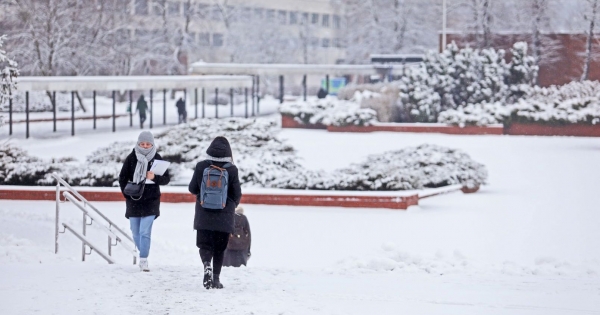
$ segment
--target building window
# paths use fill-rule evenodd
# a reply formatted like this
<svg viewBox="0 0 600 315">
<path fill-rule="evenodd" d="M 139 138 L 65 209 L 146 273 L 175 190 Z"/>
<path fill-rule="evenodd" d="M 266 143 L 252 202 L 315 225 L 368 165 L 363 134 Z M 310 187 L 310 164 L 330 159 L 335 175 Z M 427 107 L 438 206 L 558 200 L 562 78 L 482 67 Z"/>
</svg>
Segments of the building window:
<svg viewBox="0 0 600 315">
<path fill-rule="evenodd" d="M 310 46 L 315 47 L 317 47 L 319 44 L 319 39 L 316 37 L 311 37 L 310 40 Z"/>
<path fill-rule="evenodd" d="M 129 42 L 130 40 L 130 31 L 127 29 L 118 29 L 116 32 L 117 42 L 122 43 Z"/>
<path fill-rule="evenodd" d="M 212 42 L 214 47 L 219 47 L 223 46 L 223 38 L 224 40 L 223 34 L 218 33 L 214 33 L 213 36 L 213 42 Z"/>
<path fill-rule="evenodd" d="M 324 27 L 328 27 L 330 26 L 329 21 L 329 17 L 331 17 L 327 14 L 324 14 L 322 17 L 322 26 Z"/>
<path fill-rule="evenodd" d="M 318 24 L 319 22 L 319 14 L 315 13 L 312 13 L 311 16 L 311 23 L 314 24 Z"/>
<path fill-rule="evenodd" d="M 287 11 L 280 10 L 279 12 L 278 10 L 278 19 L 280 24 L 286 24 L 287 22 Z"/>
<path fill-rule="evenodd" d="M 266 17 L 268 21 L 272 21 L 275 17 L 275 10 L 269 9 L 267 10 L 266 11 Z"/>
<path fill-rule="evenodd" d="M 263 9 L 259 8 L 255 8 L 254 10 L 254 14 L 255 18 L 259 19 L 263 19 L 264 15 Z"/>
<path fill-rule="evenodd" d="M 153 3 L 152 8 L 153 6 L 153 13 L 156 15 L 162 15 L 164 12 L 166 1 L 167 0 L 154 0 Z"/>
<path fill-rule="evenodd" d="M 330 39 L 326 38 L 323 38 L 322 41 L 322 47 L 325 48 L 326 48 L 330 47 Z"/>
<path fill-rule="evenodd" d="M 183 5 L 183 10 L 184 16 L 192 16 L 194 13 L 193 7 L 192 7 L 190 2 L 185 2 Z"/>
<path fill-rule="evenodd" d="M 302 12 L 301 24 L 305 25 L 308 24 L 309 18 L 309 13 L 304 12 L 303 14 Z"/>
<path fill-rule="evenodd" d="M 241 11 L 242 12 L 240 18 L 241 21 L 245 21 L 246 22 L 251 20 L 252 16 L 252 8 L 248 7 L 243 7 Z"/>
<path fill-rule="evenodd" d="M 341 27 L 341 20 L 339 15 L 333 15 L 333 27 L 336 29 L 340 29 Z"/>
<path fill-rule="evenodd" d="M 173 16 L 180 15 L 180 3 L 178 2 L 168 2 L 168 14 Z"/>
<path fill-rule="evenodd" d="M 339 48 L 343 47 L 341 46 L 341 42 L 340 38 L 334 38 L 332 43 L 333 45 L 333 47 Z"/>
<path fill-rule="evenodd" d="M 209 46 L 210 44 L 210 34 L 208 33 L 199 33 L 198 36 L 198 44 L 202 46 Z"/>
<path fill-rule="evenodd" d="M 291 11 L 293 12 L 290 12 L 289 20 L 289 24 L 292 25 L 298 24 L 298 14 L 299 13 Z"/>
<path fill-rule="evenodd" d="M 148 15 L 148 1 L 146 0 L 135 0 L 135 14 L 138 15 Z"/>
<path fill-rule="evenodd" d="M 217 5 L 213 5 L 210 10 L 211 12 L 211 19 L 217 21 L 221 19 L 221 11 L 219 7 Z"/>
<path fill-rule="evenodd" d="M 188 37 L 190 42 L 195 43 L 197 43 L 197 34 L 194 32 L 190 32 L 189 34 L 188 32 Z"/>
</svg>

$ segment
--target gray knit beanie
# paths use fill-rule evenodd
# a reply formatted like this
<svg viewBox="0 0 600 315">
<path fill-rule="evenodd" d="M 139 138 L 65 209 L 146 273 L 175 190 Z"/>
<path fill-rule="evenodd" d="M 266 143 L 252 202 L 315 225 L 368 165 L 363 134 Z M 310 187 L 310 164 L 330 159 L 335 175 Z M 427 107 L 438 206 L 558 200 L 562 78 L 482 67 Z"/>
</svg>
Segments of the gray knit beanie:
<svg viewBox="0 0 600 315">
<path fill-rule="evenodd" d="M 138 138 L 137 144 L 141 143 L 142 142 L 147 142 L 152 143 L 153 147 L 155 145 L 154 138 L 153 134 L 151 132 L 147 131 L 142 131 L 144 132 L 141 132 Z"/>
</svg>

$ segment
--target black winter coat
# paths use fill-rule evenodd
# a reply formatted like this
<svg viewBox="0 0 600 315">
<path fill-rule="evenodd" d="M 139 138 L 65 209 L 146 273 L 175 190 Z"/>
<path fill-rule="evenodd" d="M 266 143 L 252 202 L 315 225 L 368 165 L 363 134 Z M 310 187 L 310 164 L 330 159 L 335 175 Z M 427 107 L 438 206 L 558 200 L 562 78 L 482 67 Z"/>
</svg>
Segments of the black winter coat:
<svg viewBox="0 0 600 315">
<path fill-rule="evenodd" d="M 235 208 L 239 205 L 242 195 L 238 174 L 238 168 L 234 165 L 227 168 L 228 174 L 228 194 L 225 208 L 221 210 L 204 209 L 200 204 L 198 198 L 202 183 L 204 169 L 211 165 L 211 161 L 207 160 L 197 163 L 193 176 L 189 185 L 189 191 L 193 194 L 197 196 L 195 210 L 194 225 L 194 229 L 199 230 L 208 230 L 229 233 L 233 233 L 234 229 L 234 222 Z M 223 162 L 212 162 L 214 165 L 222 168 L 227 163 Z"/>
<path fill-rule="evenodd" d="M 156 175 L 153 181 L 156 184 L 146 184 L 144 190 L 141 200 L 134 200 L 129 196 L 123 194 L 126 200 L 126 210 L 125 217 L 140 217 L 154 215 L 157 217 L 160 215 L 160 198 L 161 194 L 159 185 L 164 185 L 168 184 L 170 180 L 170 176 L 167 170 L 163 176 Z M 132 181 L 137 163 L 137 158 L 134 149 L 125 160 L 119 176 L 119 184 L 122 192 L 123 192 L 128 181 Z M 162 160 L 162 157 L 157 153 L 156 153 L 153 160 L 149 161 L 147 169 L 150 170 L 151 166 L 155 159 Z"/>
</svg>

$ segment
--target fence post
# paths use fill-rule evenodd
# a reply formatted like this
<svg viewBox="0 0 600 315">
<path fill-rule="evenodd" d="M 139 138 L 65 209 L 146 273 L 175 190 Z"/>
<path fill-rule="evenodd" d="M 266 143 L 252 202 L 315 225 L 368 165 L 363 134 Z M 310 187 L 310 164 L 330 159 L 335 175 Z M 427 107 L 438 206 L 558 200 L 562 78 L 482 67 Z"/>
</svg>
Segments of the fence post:
<svg viewBox="0 0 600 315">
<path fill-rule="evenodd" d="M 74 136 L 75 134 L 75 122 L 74 107 L 75 109 L 74 102 L 74 97 L 75 93 L 73 90 L 71 93 L 71 124 L 72 130 L 71 135 Z"/>
<path fill-rule="evenodd" d="M 256 110 L 256 114 L 259 114 L 260 98 L 260 76 L 257 75 L 257 99 Z"/>
<path fill-rule="evenodd" d="M 12 124 L 12 106 L 13 104 L 12 95 L 9 95 L 9 135 L 12 135 L 13 131 Z"/>
<path fill-rule="evenodd" d="M 166 125 L 166 93 L 167 93 L 166 89 L 163 89 L 163 125 Z"/>
<path fill-rule="evenodd" d="M 233 100 L 234 102 L 233 94 L 234 92 L 233 88 L 230 88 L 230 117 L 233 117 L 234 113 L 234 107 Z"/>
<path fill-rule="evenodd" d="M 52 92 L 53 106 L 53 132 L 56 132 L 56 112 L 57 108 L 56 103 L 56 92 L 54 91 Z"/>
<path fill-rule="evenodd" d="M 30 138 L 29 137 L 29 91 L 26 91 L 26 111 L 26 139 Z"/>
<path fill-rule="evenodd" d="M 254 116 L 255 100 L 255 80 L 256 78 L 253 74 L 252 79 L 251 97 L 252 98 L 251 105 L 251 116 Z"/>
<path fill-rule="evenodd" d="M 132 92 L 130 89 L 129 94 L 129 106 L 130 112 L 129 110 L 130 122 L 130 127 L 134 126 L 133 125 L 133 121 L 132 119 L 133 115 L 132 100 Z"/>
<path fill-rule="evenodd" d="M 153 125 L 153 91 L 154 90 L 150 89 L 150 117 L 149 128 L 152 129 Z"/>
<path fill-rule="evenodd" d="M 112 131 L 115 132 L 116 132 L 116 104 L 115 93 L 116 93 L 113 89 L 112 94 Z M 95 107 L 94 108 L 95 110 Z"/>
<path fill-rule="evenodd" d="M 307 76 L 305 73 L 303 76 L 302 87 L 303 85 L 303 100 L 306 101 L 307 99 Z"/>
<path fill-rule="evenodd" d="M 93 129 L 96 129 L 96 91 L 93 91 Z"/>
<path fill-rule="evenodd" d="M 194 91 L 195 97 L 195 119 L 199 118 L 198 117 L 198 90 L 196 87 Z"/>
<path fill-rule="evenodd" d="M 245 118 L 248 118 L 248 88 L 246 88 L 248 87 L 244 88 L 245 100 Z"/>
<path fill-rule="evenodd" d="M 281 75 L 279 77 L 279 90 L 280 96 L 279 98 L 280 104 L 283 103 L 284 95 L 284 77 L 285 76 Z"/>
<path fill-rule="evenodd" d="M 327 94 L 329 94 L 330 88 L 329 77 L 328 73 L 326 76 L 326 88 Z"/>
<path fill-rule="evenodd" d="M 206 102 L 205 97 L 205 88 L 202 88 L 202 118 L 205 118 L 205 100 Z"/>
<path fill-rule="evenodd" d="M 215 118 L 218 118 L 218 88 L 215 88 Z"/>
</svg>

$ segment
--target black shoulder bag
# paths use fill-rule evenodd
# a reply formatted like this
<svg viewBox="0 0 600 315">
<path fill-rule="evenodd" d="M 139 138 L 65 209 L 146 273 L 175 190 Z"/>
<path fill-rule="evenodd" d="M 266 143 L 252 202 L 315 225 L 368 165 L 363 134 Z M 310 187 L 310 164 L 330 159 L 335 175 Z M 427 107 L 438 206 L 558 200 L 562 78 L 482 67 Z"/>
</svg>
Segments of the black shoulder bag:
<svg viewBox="0 0 600 315">
<path fill-rule="evenodd" d="M 130 196 L 133 200 L 137 201 L 140 200 L 143 194 L 145 186 L 145 181 L 144 179 L 141 183 L 128 182 L 124 190 L 124 194 Z"/>
</svg>

